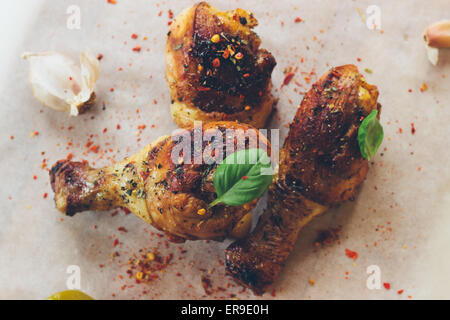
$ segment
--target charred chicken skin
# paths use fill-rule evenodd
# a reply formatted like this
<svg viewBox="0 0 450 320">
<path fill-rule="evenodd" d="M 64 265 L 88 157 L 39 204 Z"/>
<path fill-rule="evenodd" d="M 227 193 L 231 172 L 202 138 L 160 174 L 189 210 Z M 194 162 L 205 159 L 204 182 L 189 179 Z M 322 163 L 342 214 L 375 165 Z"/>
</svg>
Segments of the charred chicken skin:
<svg viewBox="0 0 450 320">
<path fill-rule="evenodd" d="M 51 168 L 50 175 L 51 185 L 55 195 L 55 205 L 62 213 L 71 216 L 78 212 L 88 210 L 101 211 L 119 207 L 126 208 L 145 221 L 165 233 L 170 241 L 181 242 L 186 240 L 207 239 L 221 240 L 226 237 L 242 237 L 249 231 L 251 224 L 251 210 L 258 200 L 242 206 L 232 206 L 218 205 L 208 208 L 208 204 L 217 198 L 213 182 L 214 173 L 217 166 L 213 157 L 217 151 L 212 149 L 210 140 L 204 139 L 196 146 L 193 139 L 188 141 L 189 151 L 179 148 L 180 142 L 187 137 L 193 137 L 199 132 L 214 138 L 223 137 L 224 143 L 223 154 L 225 154 L 226 139 L 230 139 L 226 133 L 231 129 L 235 131 L 232 143 L 236 151 L 255 146 L 271 151 L 266 138 L 258 131 L 248 125 L 231 122 L 211 122 L 184 131 L 184 139 L 174 139 L 175 135 L 165 136 L 150 144 L 134 155 L 112 166 L 99 169 L 91 168 L 87 162 L 73 162 L 66 160 L 59 161 Z M 195 158 L 199 153 L 201 158 L 199 163 Z M 211 154 L 212 161 L 204 160 Z"/>
<path fill-rule="evenodd" d="M 260 48 L 260 38 L 252 30 L 258 23 L 253 14 L 241 9 L 224 12 L 219 11 L 205 2 L 201 2 L 181 12 L 171 25 L 168 35 L 165 53 L 166 73 L 171 99 L 170 109 L 175 122 L 182 128 L 188 127 L 196 120 L 205 122 L 222 120 L 235 121 L 249 124 L 257 128 L 263 127 L 272 110 L 274 99 L 271 93 L 271 73 L 276 64 L 274 57 L 266 50 Z"/>
<path fill-rule="evenodd" d="M 259 220 L 256 229 L 244 239 L 237 240 L 226 249 L 226 271 L 239 283 L 250 288 L 258 295 L 263 293 L 277 278 L 297 239 L 300 230 L 315 217 L 326 211 L 329 207 L 338 205 L 354 196 L 357 188 L 365 179 L 368 169 L 368 161 L 361 156 L 357 140 L 358 129 L 363 119 L 374 109 L 380 113 L 381 107 L 377 102 L 378 92 L 376 87 L 368 84 L 354 65 L 345 65 L 332 69 L 322 76 L 307 93 L 298 109 L 280 154 L 279 172 L 269 190 L 268 207 Z"/>
</svg>

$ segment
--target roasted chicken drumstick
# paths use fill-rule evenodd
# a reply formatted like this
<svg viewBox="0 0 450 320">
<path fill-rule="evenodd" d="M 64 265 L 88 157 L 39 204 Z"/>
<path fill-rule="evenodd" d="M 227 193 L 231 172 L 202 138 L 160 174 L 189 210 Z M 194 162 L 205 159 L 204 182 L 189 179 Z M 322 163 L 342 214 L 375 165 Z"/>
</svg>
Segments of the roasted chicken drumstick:
<svg viewBox="0 0 450 320">
<path fill-rule="evenodd" d="M 368 161 L 361 156 L 357 140 L 358 129 L 363 119 L 374 109 L 380 111 L 381 107 L 377 102 L 378 92 L 376 87 L 368 84 L 354 65 L 346 65 L 332 69 L 324 75 L 320 79 L 305 96 L 294 118 L 280 154 L 279 172 L 269 190 L 268 207 L 258 222 L 256 229 L 245 238 L 237 241 L 229 246 L 226 251 L 226 271 L 238 282 L 250 288 L 257 294 L 262 294 L 278 276 L 297 239 L 300 230 L 315 217 L 321 214 L 329 208 L 353 197 L 357 188 L 365 179 L 368 169 Z"/>
<path fill-rule="evenodd" d="M 205 122 L 223 120 L 236 121 L 249 124 L 257 128 L 262 128 L 271 112 L 274 103 L 274 99 L 271 93 L 271 73 L 276 64 L 274 57 L 266 49 L 260 49 L 260 39 L 252 29 L 257 25 L 257 21 L 251 13 L 241 9 L 224 12 L 219 11 L 205 2 L 201 2 L 179 14 L 171 25 L 167 40 L 165 56 L 166 64 L 166 75 L 172 101 L 170 109 L 175 122 L 181 127 L 189 127 L 193 121 L 197 120 Z"/>
<path fill-rule="evenodd" d="M 200 163 L 194 159 L 200 148 L 200 157 L 206 157 L 211 147 L 210 141 L 201 137 L 200 145 L 196 146 L 194 140 L 189 140 L 189 151 L 174 149 L 180 146 L 179 141 L 168 134 L 147 146 L 134 155 L 112 166 L 94 170 L 85 162 L 58 161 L 50 171 L 51 186 L 55 194 L 55 206 L 65 214 L 71 216 L 78 212 L 89 210 L 101 211 L 119 207 L 125 207 L 142 219 L 165 233 L 171 241 L 181 242 L 185 240 L 206 239 L 219 240 L 229 236 L 242 237 L 248 232 L 251 225 L 251 210 L 258 200 L 242 206 L 232 206 L 218 205 L 208 208 L 208 204 L 212 202 L 216 196 L 213 179 L 217 164 L 212 161 L 206 162 L 200 158 Z M 236 151 L 254 146 L 270 151 L 267 139 L 255 129 L 247 125 L 233 122 L 211 122 L 185 131 L 184 137 L 195 137 L 196 131 L 214 137 L 218 132 L 224 140 L 224 147 L 227 143 L 226 130 L 234 129 L 234 140 L 231 144 Z"/>
</svg>

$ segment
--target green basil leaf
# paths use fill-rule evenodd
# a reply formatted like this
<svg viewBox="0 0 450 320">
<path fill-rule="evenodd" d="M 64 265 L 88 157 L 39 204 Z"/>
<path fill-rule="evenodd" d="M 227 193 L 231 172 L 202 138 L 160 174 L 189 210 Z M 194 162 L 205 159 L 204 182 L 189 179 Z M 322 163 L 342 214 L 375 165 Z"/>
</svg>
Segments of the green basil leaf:
<svg viewBox="0 0 450 320">
<path fill-rule="evenodd" d="M 246 149 L 235 152 L 226 158 L 216 169 L 213 180 L 214 185 L 218 198 L 209 205 L 211 207 L 220 203 L 232 206 L 239 206 L 250 202 L 263 194 L 272 182 L 273 172 L 272 174 L 270 159 L 265 151 L 256 148 Z"/>
<path fill-rule="evenodd" d="M 377 151 L 383 140 L 384 134 L 383 128 L 378 119 L 377 118 L 377 110 L 373 110 L 362 122 L 358 131 L 358 135 L 357 139 L 361 154 L 364 158 L 370 160 L 371 157 L 376 154 Z"/>
</svg>

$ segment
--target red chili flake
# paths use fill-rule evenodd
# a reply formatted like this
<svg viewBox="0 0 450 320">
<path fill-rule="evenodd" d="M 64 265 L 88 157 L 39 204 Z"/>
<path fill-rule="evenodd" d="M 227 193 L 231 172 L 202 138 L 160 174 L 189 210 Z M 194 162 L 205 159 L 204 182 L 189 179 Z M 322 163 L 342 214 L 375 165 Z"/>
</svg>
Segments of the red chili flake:
<svg viewBox="0 0 450 320">
<path fill-rule="evenodd" d="M 107 3 L 111 4 L 115 4 L 118 2 L 115 0 L 107 0 Z"/>
<path fill-rule="evenodd" d="M 95 153 L 99 153 L 98 152 L 100 148 L 100 146 L 96 145 L 95 145 L 91 147 L 90 150 L 91 151 Z"/>
<path fill-rule="evenodd" d="M 405 291 L 402 289 L 400 290 L 397 291 L 397 292 L 399 295 L 403 293 Z"/>
<path fill-rule="evenodd" d="M 110 92 L 114 92 L 114 88 L 110 88 Z"/>
<path fill-rule="evenodd" d="M 122 209 L 126 215 L 130 214 L 132 212 L 130 210 L 126 208 L 122 208 Z"/>
<path fill-rule="evenodd" d="M 37 180 L 37 176 L 35 174 L 33 177 L 34 180 Z"/>
<path fill-rule="evenodd" d="M 158 16 L 161 16 L 163 12 L 161 10 L 158 14 Z"/>
<path fill-rule="evenodd" d="M 273 289 L 271 293 L 272 298 L 273 297 L 276 297 L 276 289 Z"/>
<path fill-rule="evenodd" d="M 251 74 L 247 73 L 243 75 L 244 78 L 248 78 L 250 75 Z"/>
<path fill-rule="evenodd" d="M 423 83 L 420 89 L 421 92 L 423 92 L 427 90 L 428 88 L 428 87 L 426 83 Z"/>
<path fill-rule="evenodd" d="M 411 93 L 412 91 L 412 89 L 408 89 L 408 92 Z"/>
<path fill-rule="evenodd" d="M 44 199 L 46 199 L 48 195 L 48 193 L 44 193 L 43 196 Z"/>
<path fill-rule="evenodd" d="M 138 37 L 138 35 L 134 33 L 131 35 L 132 40 L 133 39 L 137 39 Z"/>
<path fill-rule="evenodd" d="M 217 58 L 215 58 L 212 63 L 214 68 L 216 68 L 220 67 L 220 60 Z"/>
<path fill-rule="evenodd" d="M 92 141 L 88 141 L 86 144 L 86 148 L 88 148 L 94 143 Z"/>
<path fill-rule="evenodd" d="M 387 282 L 383 283 L 384 288 L 387 290 L 389 290 L 391 286 L 390 283 L 385 283 Z"/>
<path fill-rule="evenodd" d="M 242 180 L 247 180 L 248 178 L 248 176 L 244 176 L 243 175 Z"/>
<path fill-rule="evenodd" d="M 69 80 L 72 81 L 74 79 L 71 77 L 69 77 Z"/>
<path fill-rule="evenodd" d="M 106 133 L 107 132 L 107 128 L 104 128 L 103 131 L 103 133 Z"/>
<path fill-rule="evenodd" d="M 303 21 L 300 17 L 296 17 L 294 21 L 295 23 L 299 23 Z"/>
<path fill-rule="evenodd" d="M 69 162 L 73 157 L 73 156 L 72 152 L 69 152 L 66 157 L 66 158 Z"/>
<path fill-rule="evenodd" d="M 11 134 L 10 139 L 13 140 L 14 138 L 13 134 L 12 136 Z"/>
<path fill-rule="evenodd" d="M 132 47 L 132 51 L 139 52 L 141 51 L 141 47 L 142 46 L 139 45 L 135 46 L 133 49 Z"/>
<path fill-rule="evenodd" d="M 113 242 L 113 247 L 116 247 L 119 243 L 119 241 L 116 237 Z"/>
<path fill-rule="evenodd" d="M 168 17 L 169 19 L 173 19 L 174 15 L 172 11 L 172 10 L 169 9 L 168 12 Z"/>
<path fill-rule="evenodd" d="M 238 60 L 242 59 L 244 57 L 243 53 L 239 52 L 237 53 L 236 53 L 234 57 Z"/>
<path fill-rule="evenodd" d="M 167 25 L 168 23 L 168 27 L 169 26 L 174 22 L 172 21 L 168 21 Z"/>
<path fill-rule="evenodd" d="M 118 129 L 116 130 L 120 130 L 121 128 L 120 124 L 117 124 L 116 128 Z"/>
<path fill-rule="evenodd" d="M 97 57 L 98 60 L 101 60 L 103 58 L 103 54 L 99 53 Z"/>
<path fill-rule="evenodd" d="M 414 135 L 416 131 L 414 122 L 412 122 L 411 125 L 411 133 Z"/>
<path fill-rule="evenodd" d="M 198 89 L 198 91 L 202 92 L 203 91 L 209 91 L 212 89 L 208 87 L 204 87 L 200 86 Z"/>
<path fill-rule="evenodd" d="M 345 251 L 346 256 L 352 259 L 356 260 L 358 256 L 358 253 L 349 249 L 346 248 Z"/>
<path fill-rule="evenodd" d="M 286 74 L 282 84 L 281 88 L 286 85 L 288 85 L 293 78 L 295 74 L 294 72 L 290 72 Z"/>
<path fill-rule="evenodd" d="M 118 231 L 124 232 L 128 232 L 126 228 L 122 226 L 120 226 L 119 228 L 118 226 Z"/>
<path fill-rule="evenodd" d="M 362 60 L 362 59 L 358 57 L 357 60 L 359 62 L 363 61 Z"/>
</svg>

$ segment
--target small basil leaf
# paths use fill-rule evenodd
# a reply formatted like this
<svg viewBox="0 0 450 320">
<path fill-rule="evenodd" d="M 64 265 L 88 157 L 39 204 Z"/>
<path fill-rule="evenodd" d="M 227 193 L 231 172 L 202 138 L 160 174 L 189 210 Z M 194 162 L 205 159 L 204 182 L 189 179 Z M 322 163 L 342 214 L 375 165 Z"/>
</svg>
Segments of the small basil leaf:
<svg viewBox="0 0 450 320">
<path fill-rule="evenodd" d="M 248 203 L 262 195 L 271 184 L 273 175 L 271 169 L 270 159 L 265 151 L 256 148 L 240 150 L 227 157 L 216 169 L 213 180 L 214 185 L 218 198 L 209 205 L 211 207 L 220 203 L 232 206 L 239 206 Z M 270 174 L 267 174 L 269 170 Z"/>
<path fill-rule="evenodd" d="M 383 140 L 384 134 L 383 128 L 378 119 L 377 118 L 377 110 L 373 110 L 362 122 L 358 131 L 358 135 L 357 139 L 361 154 L 364 158 L 370 160 L 371 157 L 376 154 L 377 151 Z"/>
</svg>

